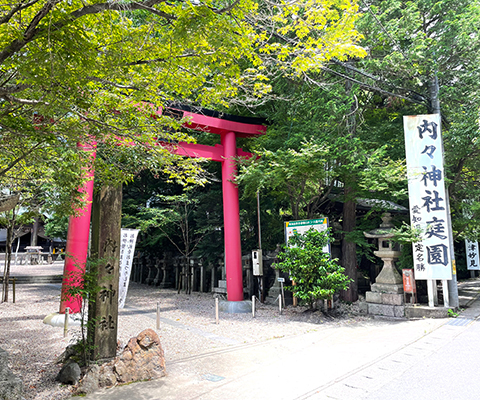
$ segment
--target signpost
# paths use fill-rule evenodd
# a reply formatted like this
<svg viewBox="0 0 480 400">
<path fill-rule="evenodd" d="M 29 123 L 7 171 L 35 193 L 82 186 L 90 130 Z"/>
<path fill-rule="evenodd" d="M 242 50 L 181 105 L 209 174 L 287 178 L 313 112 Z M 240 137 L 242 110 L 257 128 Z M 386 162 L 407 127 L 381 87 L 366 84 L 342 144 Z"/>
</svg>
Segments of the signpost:
<svg viewBox="0 0 480 400">
<path fill-rule="evenodd" d="M 448 289 L 447 280 L 452 280 L 453 259 L 451 225 L 447 194 L 445 188 L 445 179 L 440 114 L 404 116 L 404 126 L 411 222 L 413 227 L 422 229 L 423 237 L 421 242 L 413 243 L 413 249 L 415 280 L 427 280 L 429 306 L 434 307 L 436 292 L 436 280 L 443 280 L 445 306 L 448 307 Z"/>
<path fill-rule="evenodd" d="M 480 270 L 479 256 L 478 241 L 473 242 L 465 238 L 466 260 L 467 270 L 471 271 L 471 277 L 474 278 L 475 276 L 475 270 Z M 471 212 L 464 208 L 464 217 L 471 219 L 473 216 Z M 471 205 L 472 201 L 464 200 L 464 203 Z"/>
<path fill-rule="evenodd" d="M 303 220 L 291 221 L 285 222 L 285 241 L 288 246 L 289 237 L 292 237 L 295 233 L 302 234 L 306 233 L 309 229 L 314 229 L 320 232 L 327 230 L 328 226 L 328 218 L 324 218 L 307 220 Z M 328 243 L 323 249 L 323 252 L 330 253 L 330 246 Z M 293 305 L 297 307 L 297 299 L 294 295 L 293 300 Z M 296 282 L 292 281 L 292 286 L 295 286 Z M 283 284 L 282 286 L 282 292 L 283 290 Z"/>
<path fill-rule="evenodd" d="M 471 271 L 480 270 L 479 253 L 478 242 L 474 242 L 470 241 L 467 239 L 465 239 L 465 243 L 467 260 L 467 269 Z"/>
<path fill-rule="evenodd" d="M 321 218 L 319 219 L 305 220 L 291 221 L 285 222 L 285 239 L 287 246 L 289 238 L 293 236 L 295 233 L 302 234 L 306 233 L 310 229 L 314 229 L 320 232 L 325 231 L 328 227 L 328 218 Z M 330 245 L 328 244 L 324 247 L 323 251 L 330 254 Z"/>
<path fill-rule="evenodd" d="M 137 229 L 130 229 L 122 228 L 121 231 L 120 254 L 120 267 L 119 290 L 118 300 L 120 309 L 124 308 L 131 272 L 136 241 L 139 230 Z"/>
</svg>

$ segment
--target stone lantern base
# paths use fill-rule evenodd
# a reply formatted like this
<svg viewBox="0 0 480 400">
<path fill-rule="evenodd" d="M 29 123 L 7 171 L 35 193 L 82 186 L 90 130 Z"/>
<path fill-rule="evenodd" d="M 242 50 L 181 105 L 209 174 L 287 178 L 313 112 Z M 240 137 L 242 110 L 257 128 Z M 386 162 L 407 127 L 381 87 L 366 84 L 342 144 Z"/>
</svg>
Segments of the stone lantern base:
<svg viewBox="0 0 480 400">
<path fill-rule="evenodd" d="M 374 284 L 372 284 L 372 290 L 366 293 L 366 300 L 368 308 L 368 314 L 390 317 L 405 317 L 405 312 L 403 283 L 402 278 L 394 266 L 394 261 L 399 255 L 397 251 L 379 251 L 374 253 L 381 257 L 384 262 L 384 265 Z"/>
</svg>

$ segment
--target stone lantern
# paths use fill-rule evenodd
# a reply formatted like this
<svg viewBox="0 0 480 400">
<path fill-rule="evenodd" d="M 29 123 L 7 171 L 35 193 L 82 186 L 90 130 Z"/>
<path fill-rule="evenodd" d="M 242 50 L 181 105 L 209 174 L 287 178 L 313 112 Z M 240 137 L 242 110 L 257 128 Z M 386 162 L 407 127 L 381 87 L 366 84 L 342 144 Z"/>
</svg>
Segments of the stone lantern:
<svg viewBox="0 0 480 400">
<path fill-rule="evenodd" d="M 368 232 L 364 232 L 365 237 L 378 240 L 378 250 L 373 253 L 383 261 L 383 266 L 381 271 L 377 277 L 375 283 L 371 285 L 371 291 L 366 293 L 366 298 L 369 314 L 382 315 L 396 317 L 404 317 L 403 281 L 395 266 L 395 262 L 401 255 L 399 244 L 392 241 L 394 225 L 390 222 L 392 218 L 390 213 L 385 213 L 382 218 L 382 222 L 378 228 Z"/>
</svg>

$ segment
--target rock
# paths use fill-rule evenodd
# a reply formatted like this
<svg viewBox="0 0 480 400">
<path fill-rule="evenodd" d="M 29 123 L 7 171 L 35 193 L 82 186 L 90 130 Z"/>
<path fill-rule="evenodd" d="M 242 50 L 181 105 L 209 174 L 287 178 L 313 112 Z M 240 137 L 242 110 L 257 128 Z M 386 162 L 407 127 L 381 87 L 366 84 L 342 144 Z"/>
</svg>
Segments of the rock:
<svg viewBox="0 0 480 400">
<path fill-rule="evenodd" d="M 81 380 L 79 385 L 76 391 L 78 393 L 83 393 L 87 394 L 92 393 L 99 390 L 100 386 L 99 381 L 100 383 L 100 366 L 96 365 L 91 365 L 88 370 Z"/>
<path fill-rule="evenodd" d="M 136 337 L 130 339 L 122 354 L 116 361 L 114 366 L 114 370 L 117 375 L 118 381 L 120 383 L 134 382 L 134 381 L 155 379 L 165 376 L 165 365 L 164 354 L 157 334 L 151 329 L 146 329 Z"/>
<path fill-rule="evenodd" d="M 23 399 L 23 383 L 20 378 L 14 375 L 8 366 L 8 353 L 4 350 L 0 348 L 0 400 L 19 400 Z"/>
<path fill-rule="evenodd" d="M 100 367 L 99 380 L 99 387 L 111 387 L 117 384 L 118 382 L 117 376 L 114 371 L 111 365 L 103 365 Z"/>
<path fill-rule="evenodd" d="M 76 391 L 78 393 L 91 393 L 101 388 L 106 388 L 114 386 L 118 384 L 124 384 L 139 381 L 155 379 L 162 377 L 166 375 L 164 353 L 160 341 L 156 332 L 151 329 L 146 329 L 136 337 L 131 338 L 121 354 L 111 361 L 100 366 L 94 365 L 88 368 Z"/>
<path fill-rule="evenodd" d="M 56 364 L 65 364 L 72 356 L 76 355 L 75 346 L 76 345 L 71 345 L 67 346 L 64 352 L 58 356 L 56 360 L 55 361 Z"/>
<path fill-rule="evenodd" d="M 79 365 L 75 362 L 70 360 L 65 364 L 57 375 L 56 380 L 62 383 L 76 385 L 79 380 L 81 375 L 81 371 Z"/>
</svg>

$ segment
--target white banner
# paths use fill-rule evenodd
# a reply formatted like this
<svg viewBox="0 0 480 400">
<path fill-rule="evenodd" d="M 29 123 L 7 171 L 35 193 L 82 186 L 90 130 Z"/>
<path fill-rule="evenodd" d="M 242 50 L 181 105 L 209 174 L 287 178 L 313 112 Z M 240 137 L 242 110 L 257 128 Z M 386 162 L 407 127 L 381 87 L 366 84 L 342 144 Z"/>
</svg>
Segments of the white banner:
<svg viewBox="0 0 480 400">
<path fill-rule="evenodd" d="M 466 255 L 466 259 L 467 269 L 470 270 L 480 270 L 479 256 L 478 247 L 478 242 L 472 242 L 467 239 L 465 239 Z"/>
<path fill-rule="evenodd" d="M 437 113 L 432 115 L 404 116 L 404 125 L 411 223 L 413 227 L 420 227 L 423 232 L 423 241 L 413 244 L 414 267 L 416 280 L 452 280 L 452 267 L 449 242 L 449 220 L 450 216 L 447 212 L 447 208 L 444 171 L 443 148 L 441 133 L 440 117 Z"/>
<path fill-rule="evenodd" d="M 119 292 L 118 300 L 119 302 L 119 308 L 124 308 L 126 298 L 127 294 L 131 271 L 136 241 L 139 230 L 135 229 L 128 229 L 122 228 L 121 231 L 120 262 Z"/>
</svg>

